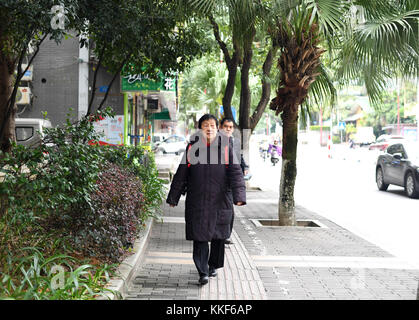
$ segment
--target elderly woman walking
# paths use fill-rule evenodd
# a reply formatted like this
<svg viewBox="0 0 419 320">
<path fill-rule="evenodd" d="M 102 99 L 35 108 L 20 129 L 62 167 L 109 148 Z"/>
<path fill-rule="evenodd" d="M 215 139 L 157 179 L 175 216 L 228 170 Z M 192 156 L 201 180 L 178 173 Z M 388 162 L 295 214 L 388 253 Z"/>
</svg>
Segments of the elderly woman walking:
<svg viewBox="0 0 419 320">
<path fill-rule="evenodd" d="M 216 269 L 224 267 L 224 241 L 231 235 L 230 224 L 233 213 L 233 205 L 227 191 L 231 187 L 233 198 L 233 203 L 238 206 L 246 204 L 246 190 L 240 163 L 236 158 L 230 141 L 218 133 L 218 120 L 212 115 L 206 114 L 199 119 L 199 132 L 192 136 L 172 182 L 166 202 L 173 207 L 177 205 L 181 195 L 186 189 L 185 215 L 186 229 L 186 240 L 193 240 L 193 260 L 198 271 L 200 284 L 207 284 L 209 278 L 217 275 Z M 208 242 L 212 243 L 210 249 Z"/>
</svg>

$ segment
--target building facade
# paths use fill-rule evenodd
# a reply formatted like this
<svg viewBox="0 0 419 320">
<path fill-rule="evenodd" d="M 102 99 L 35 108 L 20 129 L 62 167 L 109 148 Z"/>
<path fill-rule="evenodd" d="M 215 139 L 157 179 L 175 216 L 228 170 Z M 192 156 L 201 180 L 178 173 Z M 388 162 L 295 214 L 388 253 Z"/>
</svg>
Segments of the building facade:
<svg viewBox="0 0 419 320">
<path fill-rule="evenodd" d="M 93 81 L 98 62 L 92 51 L 87 48 L 80 48 L 79 39 L 74 36 L 64 40 L 58 45 L 53 41 L 46 40 L 41 46 L 39 53 L 35 58 L 25 80 L 21 82 L 17 104 L 17 117 L 26 118 L 42 118 L 44 111 L 54 127 L 64 123 L 69 116 L 71 121 L 79 119 L 86 114 L 91 101 Z M 136 145 L 150 142 L 154 132 L 170 132 L 176 124 L 177 98 L 176 82 L 174 78 L 166 78 L 161 82 L 153 82 L 135 75 L 124 76 L 118 75 L 110 89 L 108 87 L 112 79 L 113 75 L 101 66 L 97 73 L 92 111 L 96 110 L 109 90 L 107 97 L 104 107 L 111 107 L 117 116 L 123 119 L 123 143 Z"/>
</svg>

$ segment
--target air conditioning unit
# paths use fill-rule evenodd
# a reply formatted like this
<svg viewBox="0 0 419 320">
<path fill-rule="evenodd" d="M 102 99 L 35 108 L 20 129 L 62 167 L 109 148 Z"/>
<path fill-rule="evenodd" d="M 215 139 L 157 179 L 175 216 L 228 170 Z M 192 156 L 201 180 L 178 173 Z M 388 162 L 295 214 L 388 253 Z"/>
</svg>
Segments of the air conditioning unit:
<svg viewBox="0 0 419 320">
<path fill-rule="evenodd" d="M 31 89 L 28 87 L 18 87 L 18 89 L 16 97 L 16 104 L 21 105 L 30 104 L 31 93 Z"/>
</svg>

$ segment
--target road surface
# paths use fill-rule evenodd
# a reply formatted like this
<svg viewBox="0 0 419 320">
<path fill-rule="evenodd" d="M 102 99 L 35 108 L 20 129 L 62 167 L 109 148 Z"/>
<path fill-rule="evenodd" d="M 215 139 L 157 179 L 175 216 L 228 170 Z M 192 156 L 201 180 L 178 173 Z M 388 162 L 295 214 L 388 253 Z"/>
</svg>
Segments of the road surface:
<svg viewBox="0 0 419 320">
<path fill-rule="evenodd" d="M 295 188 L 295 203 L 323 216 L 400 258 L 419 265 L 419 251 L 417 247 L 419 243 L 419 200 L 407 198 L 402 187 L 390 186 L 386 192 L 379 191 L 375 183 L 375 169 L 376 153 L 365 148 L 350 149 L 346 146 L 334 145 L 331 153 L 333 158 L 328 158 L 328 149 L 301 144 L 298 148 L 297 171 L 297 178 Z M 258 186 L 265 190 L 277 191 L 278 196 L 281 171 L 281 161 L 274 168 L 268 160 L 264 163 L 260 156 L 256 144 L 251 143 L 250 150 L 250 166 L 253 176 L 251 180 L 251 186 Z"/>
</svg>

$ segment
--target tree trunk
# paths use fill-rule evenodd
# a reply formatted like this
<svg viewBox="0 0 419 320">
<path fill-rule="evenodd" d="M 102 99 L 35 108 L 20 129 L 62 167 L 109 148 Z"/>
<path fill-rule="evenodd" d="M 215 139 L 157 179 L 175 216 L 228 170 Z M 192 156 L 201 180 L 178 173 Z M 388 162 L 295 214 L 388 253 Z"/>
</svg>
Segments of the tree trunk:
<svg viewBox="0 0 419 320">
<path fill-rule="evenodd" d="M 226 44 L 221 38 L 219 27 L 212 16 L 208 16 L 209 20 L 212 25 L 213 29 L 214 36 L 221 50 L 222 50 L 227 67 L 228 71 L 228 78 L 226 87 L 224 95 L 222 100 L 224 112 L 224 117 L 230 118 L 234 120 L 233 115 L 231 108 L 231 103 L 235 88 L 235 81 L 237 72 L 237 68 L 239 63 L 241 54 L 239 46 L 234 36 L 232 40 L 233 44 L 233 54 L 231 57 Z"/>
<path fill-rule="evenodd" d="M 222 99 L 224 114 L 225 117 L 233 119 L 233 114 L 231 108 L 231 103 L 235 88 L 235 81 L 237 73 L 237 68 L 238 66 L 237 61 L 233 60 L 231 63 L 227 64 L 228 72 L 228 77 L 224 95 Z"/>
<path fill-rule="evenodd" d="M 3 130 L 3 133 L 0 137 L 0 150 L 4 152 L 9 152 L 11 148 L 11 144 L 10 141 L 15 141 L 14 122 L 15 113 L 16 111 L 14 106 L 8 115 L 9 103 L 9 99 L 12 92 L 11 88 L 13 87 L 12 81 L 13 65 L 12 61 L 5 55 L 0 51 L 0 125 L 5 123 L 5 126 Z M 6 116 L 9 119 L 5 119 Z"/>
<path fill-rule="evenodd" d="M 262 94 L 259 102 L 253 114 L 250 119 L 250 127 L 252 132 L 260 120 L 266 108 L 266 107 L 270 100 L 271 90 L 270 74 L 273 63 L 273 59 L 278 49 L 277 47 L 272 47 L 269 51 L 266 57 L 263 65 L 262 88 Z"/>
<path fill-rule="evenodd" d="M 244 51 L 243 63 L 241 70 L 241 84 L 240 101 L 240 105 L 239 125 L 241 129 L 250 129 L 250 117 L 251 95 L 249 83 L 249 74 L 252 58 L 252 51 L 251 47 L 246 47 Z"/>
<path fill-rule="evenodd" d="M 281 116 L 283 123 L 283 137 L 282 170 L 281 175 L 279 204 L 278 209 L 279 225 L 284 226 L 296 226 L 294 193 L 294 189 L 297 172 L 296 160 L 297 154 L 298 132 L 298 105 L 290 107 L 286 107 L 282 113 Z"/>
</svg>

